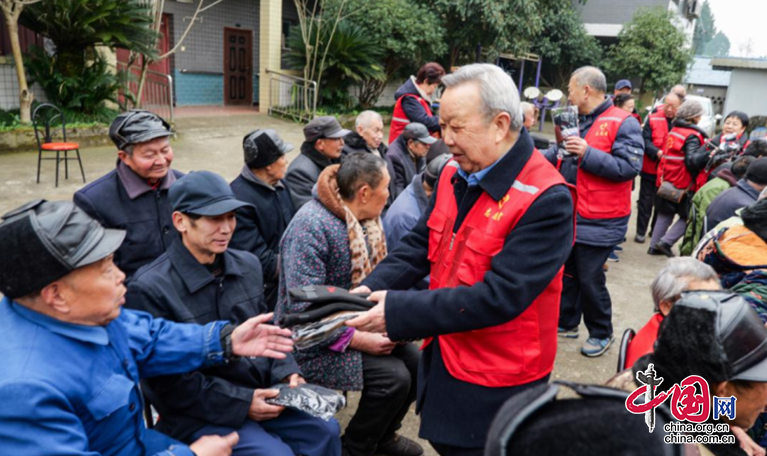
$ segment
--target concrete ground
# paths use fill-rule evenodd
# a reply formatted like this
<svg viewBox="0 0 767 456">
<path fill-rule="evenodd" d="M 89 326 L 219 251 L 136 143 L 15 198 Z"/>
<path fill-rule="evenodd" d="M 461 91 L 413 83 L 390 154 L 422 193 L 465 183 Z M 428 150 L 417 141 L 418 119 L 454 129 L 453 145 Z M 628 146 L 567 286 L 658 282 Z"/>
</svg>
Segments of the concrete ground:
<svg viewBox="0 0 767 456">
<path fill-rule="evenodd" d="M 641 328 L 651 315 L 652 307 L 649 286 L 654 276 L 664 263 L 664 259 L 646 255 L 647 245 L 633 243 L 635 224 L 633 217 L 619 263 L 609 263 L 608 286 L 613 302 L 613 318 L 616 343 L 604 356 L 592 360 L 579 354 L 579 348 L 588 336 L 582 324 L 580 339 L 560 339 L 553 379 L 564 379 L 588 383 L 603 383 L 616 372 L 617 355 L 620 336 L 626 328 Z M 179 118 L 177 125 L 180 136 L 173 144 L 175 155 L 173 167 L 184 172 L 195 170 L 211 170 L 231 180 L 237 176 L 243 165 L 241 143 L 244 135 L 255 128 L 273 128 L 288 142 L 296 147 L 287 157 L 292 160 L 297 154 L 303 138 L 301 125 L 276 119 L 260 114 L 231 116 Z M 83 185 L 76 168 L 71 168 L 69 180 L 64 180 L 62 170 L 60 187 L 54 188 L 54 162 L 44 162 L 40 184 L 35 183 L 37 153 L 28 152 L 0 155 L 0 215 L 32 199 L 42 198 L 50 200 L 69 199 Z M 90 182 L 114 168 L 116 156 L 114 147 L 102 147 L 82 150 L 86 176 Z M 412 412 L 405 420 L 402 433 L 411 438 L 417 438 L 419 419 Z M 356 406 L 359 394 L 350 394 L 350 406 L 339 415 L 343 426 L 347 423 Z M 424 442 L 429 456 L 437 454 Z"/>
</svg>

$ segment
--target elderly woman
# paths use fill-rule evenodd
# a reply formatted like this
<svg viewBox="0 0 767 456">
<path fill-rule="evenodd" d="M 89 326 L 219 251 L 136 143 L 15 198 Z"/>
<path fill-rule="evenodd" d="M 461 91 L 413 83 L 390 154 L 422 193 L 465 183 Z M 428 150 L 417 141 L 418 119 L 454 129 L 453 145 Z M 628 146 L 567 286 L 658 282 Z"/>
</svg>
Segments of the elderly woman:
<svg viewBox="0 0 767 456">
<path fill-rule="evenodd" d="M 633 113 L 635 110 L 635 100 L 633 96 L 629 93 L 620 93 L 614 97 L 613 102 L 615 106 L 626 111 L 626 112 Z"/>
<path fill-rule="evenodd" d="M 720 136 L 713 138 L 709 144 L 702 148 L 701 152 L 709 153 L 720 145 L 724 141 L 726 136 L 734 135 L 736 139 L 729 141 L 737 143 L 739 154 L 743 153 L 750 143 L 748 137 L 745 133 L 749 125 L 749 117 L 746 113 L 739 111 L 732 111 L 725 118 Z"/>
<path fill-rule="evenodd" d="M 433 114 L 431 107 L 432 96 L 441 83 L 441 79 L 445 74 L 444 68 L 436 62 L 429 62 L 422 66 L 416 75 L 409 78 L 395 93 L 395 104 L 389 136 L 389 144 L 393 143 L 399 136 L 407 125 L 412 122 L 416 122 L 426 125 L 430 132 L 438 136 L 440 131 L 439 117 Z"/>
<path fill-rule="evenodd" d="M 651 285 L 651 292 L 654 304 L 654 314 L 643 328 L 638 331 L 628 348 L 626 359 L 626 365 L 632 366 L 638 358 L 653 351 L 653 345 L 656 341 L 661 323 L 671 310 L 674 304 L 681 296 L 683 292 L 694 290 L 720 290 L 719 278 L 714 270 L 709 265 L 689 257 L 669 259 L 665 267 L 661 269 Z"/>
<path fill-rule="evenodd" d="M 713 402 L 706 423 L 727 424 L 741 443 L 698 445 L 701 455 L 712 454 L 716 456 L 754 454 L 755 443 L 741 431 L 752 427 L 767 403 L 767 334 L 767 330 L 757 315 L 745 300 L 734 293 L 723 291 L 699 291 L 684 293 L 664 320 L 653 353 L 642 357 L 629 369 L 624 370 L 609 381 L 606 385 L 630 391 L 642 386 L 636 382 L 637 372 L 644 372 L 652 364 L 657 376 L 664 379 L 656 389 L 656 395 L 670 390 L 689 376 L 699 376 L 708 384 L 708 395 L 727 399 L 733 395 L 736 399 L 736 413 L 714 419 Z M 742 452 L 741 446 L 751 449 L 750 453 Z M 714 401 L 709 396 L 706 401 Z"/>
<path fill-rule="evenodd" d="M 284 314 L 302 312 L 309 304 L 288 299 L 287 289 L 310 285 L 329 285 L 349 289 L 357 286 L 388 253 L 380 216 L 388 198 L 390 177 L 384 160 L 372 154 L 357 152 L 344 158 L 341 165 L 328 166 L 320 175 L 313 199 L 301 208 L 287 229 L 281 243 L 281 267 L 279 296 L 276 312 L 278 317 Z M 417 349 L 411 344 L 396 344 L 383 335 L 348 329 L 340 330 L 331 340 L 294 354 L 308 381 L 338 390 L 362 391 L 360 403 L 345 432 L 343 453 L 354 456 L 381 453 L 389 455 L 418 456 L 423 452 L 417 443 L 395 433 L 415 397 L 415 381 L 419 356 Z"/>
<path fill-rule="evenodd" d="M 649 254 L 673 257 L 672 247 L 684 234 L 688 212 L 688 193 L 695 191 L 696 177 L 705 165 L 706 157 L 699 154 L 700 146 L 706 142 L 706 133 L 697 126 L 704 112 L 702 105 L 694 100 L 687 100 L 679 108 L 661 156 L 658 175 L 658 186 L 668 183 L 678 190 L 684 193 L 681 200 L 677 202 L 658 196 L 655 203 L 658 216 L 654 227 Z M 676 213 L 680 218 L 672 225 Z"/>
</svg>

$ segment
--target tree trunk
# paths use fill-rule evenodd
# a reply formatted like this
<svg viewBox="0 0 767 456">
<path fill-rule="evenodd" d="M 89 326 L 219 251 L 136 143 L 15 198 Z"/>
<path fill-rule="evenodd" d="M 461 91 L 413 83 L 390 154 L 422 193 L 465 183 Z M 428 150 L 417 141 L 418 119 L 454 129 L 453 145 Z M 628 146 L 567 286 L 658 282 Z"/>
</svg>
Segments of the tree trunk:
<svg viewBox="0 0 767 456">
<path fill-rule="evenodd" d="M 8 29 L 15 66 L 19 83 L 20 119 L 21 124 L 27 124 L 31 123 L 31 107 L 34 97 L 33 93 L 29 89 L 25 73 L 20 45 L 18 29 L 18 16 L 14 17 L 9 15 L 5 17 Z"/>
</svg>

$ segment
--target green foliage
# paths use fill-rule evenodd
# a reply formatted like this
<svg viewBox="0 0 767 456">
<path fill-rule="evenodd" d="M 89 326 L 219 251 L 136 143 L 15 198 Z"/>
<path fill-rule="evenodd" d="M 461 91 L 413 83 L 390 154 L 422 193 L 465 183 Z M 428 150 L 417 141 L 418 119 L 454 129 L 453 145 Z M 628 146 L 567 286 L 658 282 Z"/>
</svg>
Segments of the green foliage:
<svg viewBox="0 0 767 456">
<path fill-rule="evenodd" d="M 29 54 L 26 67 L 30 77 L 30 82 L 39 84 L 50 101 L 57 106 L 67 111 L 84 113 L 90 116 L 103 112 L 104 108 L 103 102 L 107 100 L 115 102 L 118 89 L 122 87 L 121 76 L 113 74 L 107 62 L 96 53 L 90 63 L 82 67 L 80 73 L 71 75 L 66 75 L 56 70 L 56 60 L 62 57 L 55 55 L 51 56 L 47 54 L 40 48 L 34 47 Z"/>
<path fill-rule="evenodd" d="M 362 28 L 347 22 L 340 22 L 329 44 L 323 77 L 320 89 L 320 103 L 327 105 L 349 107 L 353 103 L 348 89 L 352 84 L 371 79 L 379 80 L 384 78 L 383 68 L 379 63 L 383 54 L 380 48 Z M 302 68 L 306 63 L 306 49 L 301 34 L 296 29 L 296 33 L 292 33 L 288 40 L 290 50 L 287 55 L 287 59 L 290 64 Z M 330 29 L 320 37 L 320 47 L 324 45 L 330 34 Z M 312 39 L 312 47 L 317 46 L 317 38 L 315 34 Z"/>
<path fill-rule="evenodd" d="M 528 52 L 532 44 L 539 36 L 544 27 L 544 12 L 549 8 L 571 3 L 571 0 L 417 0 L 423 5 L 429 8 L 442 18 L 449 49 L 449 66 L 475 61 L 476 46 L 480 45 L 492 54 L 499 52 L 515 53 Z"/>
<path fill-rule="evenodd" d="M 20 18 L 20 23 L 30 29 L 50 39 L 55 45 L 58 54 L 63 54 L 76 59 L 77 55 L 101 45 L 113 48 L 123 48 L 154 56 L 157 34 L 150 28 L 153 22 L 151 5 L 145 0 L 47 0 L 27 6 Z"/>
<path fill-rule="evenodd" d="M 388 83 L 394 76 L 400 76 L 405 69 L 409 72 L 427 62 L 435 59 L 446 52 L 445 33 L 438 16 L 432 9 L 415 3 L 411 0 L 347 0 L 346 5 L 348 11 L 361 11 L 348 17 L 345 21 L 360 27 L 382 53 L 381 63 L 385 74 L 385 79 L 370 78 L 363 81 L 360 92 L 360 102 L 363 107 L 373 106 Z M 333 6 L 328 12 L 335 11 Z"/>
<path fill-rule="evenodd" d="M 729 39 L 723 32 L 719 31 L 713 38 L 712 40 L 707 43 L 702 50 L 702 55 L 714 57 L 725 56 L 729 55 L 731 44 Z"/>
<path fill-rule="evenodd" d="M 569 2 L 564 4 L 558 4 L 545 8 L 543 19 L 544 26 L 539 36 L 534 42 L 531 49 L 533 53 L 540 55 L 544 60 L 543 67 L 551 85 L 557 87 L 562 87 L 566 85 L 570 75 L 575 69 L 585 65 L 600 66 L 603 58 L 603 50 L 597 39 L 589 35 L 581 21 L 579 15 Z"/>
<path fill-rule="evenodd" d="M 618 43 L 610 48 L 606 69 L 616 78 L 641 78 L 642 82 L 640 93 L 652 92 L 657 94 L 681 81 L 692 58 L 692 54 L 685 48 L 686 36 L 672 23 L 675 19 L 673 14 L 664 8 L 639 9 L 631 21 L 625 25 L 618 36 Z"/>
<path fill-rule="evenodd" d="M 703 5 L 701 16 L 696 23 L 693 39 L 693 43 L 695 55 L 701 55 L 714 57 L 719 56 L 725 56 L 729 54 L 730 46 L 730 42 L 728 38 L 722 31 L 718 31 L 715 23 L 715 19 L 711 10 L 708 0 L 706 0 Z"/>
<path fill-rule="evenodd" d="M 94 114 L 86 114 L 70 111 L 64 111 L 65 118 L 67 123 L 67 130 L 79 128 L 87 128 L 108 126 L 120 112 L 104 108 Z M 32 130 L 31 124 L 24 124 L 20 123 L 19 108 L 6 111 L 0 109 L 0 132 L 4 132 L 20 130 Z M 33 103 L 32 112 L 40 103 L 36 101 Z M 54 125 L 61 125 L 56 123 L 54 121 Z"/>
</svg>

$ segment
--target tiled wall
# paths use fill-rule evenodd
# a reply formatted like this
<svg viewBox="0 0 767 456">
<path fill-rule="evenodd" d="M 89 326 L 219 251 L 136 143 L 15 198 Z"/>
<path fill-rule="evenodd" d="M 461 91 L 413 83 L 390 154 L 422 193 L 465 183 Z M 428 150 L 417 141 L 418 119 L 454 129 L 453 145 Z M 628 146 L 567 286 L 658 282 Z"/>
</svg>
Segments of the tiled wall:
<svg viewBox="0 0 767 456">
<path fill-rule="evenodd" d="M 19 88 L 17 75 L 15 66 L 10 64 L 0 64 L 0 109 L 7 110 L 14 109 L 19 107 Z M 44 103 L 47 99 L 38 85 L 35 85 L 31 88 L 36 100 Z"/>
<path fill-rule="evenodd" d="M 222 105 L 224 97 L 223 69 L 224 65 L 224 27 L 252 30 L 253 44 L 254 101 L 258 102 L 257 79 L 259 64 L 259 45 L 258 41 L 259 17 L 259 2 L 252 0 L 227 0 L 202 13 L 182 44 L 184 51 L 178 50 L 174 56 L 174 72 L 176 99 L 177 105 Z M 165 4 L 165 13 L 172 14 L 173 37 L 181 37 L 193 15 L 196 4 L 186 4 L 168 0 Z"/>
</svg>

